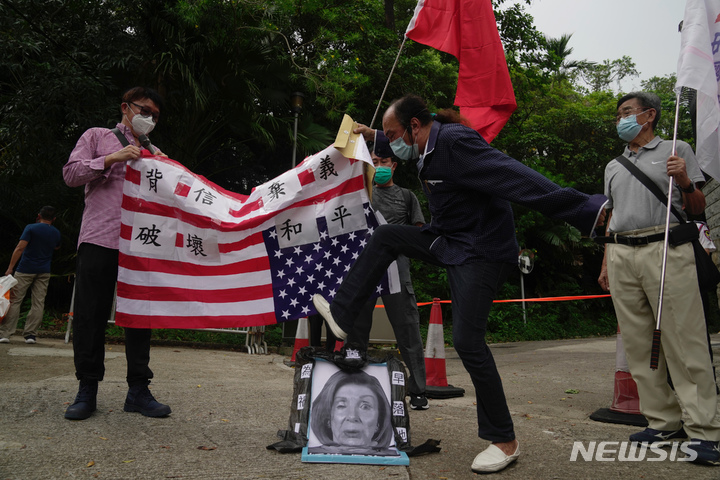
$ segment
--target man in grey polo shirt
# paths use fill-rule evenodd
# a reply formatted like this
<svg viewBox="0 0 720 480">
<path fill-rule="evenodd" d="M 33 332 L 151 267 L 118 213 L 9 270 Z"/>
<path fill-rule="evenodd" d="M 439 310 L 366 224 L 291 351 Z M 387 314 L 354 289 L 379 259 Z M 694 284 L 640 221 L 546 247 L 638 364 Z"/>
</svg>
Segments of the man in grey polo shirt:
<svg viewBox="0 0 720 480">
<path fill-rule="evenodd" d="M 605 171 L 605 194 L 609 200 L 605 207 L 609 210 L 607 231 L 615 243 L 607 243 L 599 282 L 602 288 L 611 292 L 631 374 L 637 384 L 641 411 L 649 423 L 649 429 L 630 435 L 630 440 L 650 444 L 690 437 L 692 443 L 687 446 L 697 454 L 694 462 L 720 466 L 720 422 L 717 417 L 717 397 L 705 329 L 704 314 L 698 284 L 692 243 L 688 243 L 668 248 L 663 303 L 661 347 L 657 370 L 650 370 L 650 358 L 661 275 L 666 213 L 666 206 L 616 159 L 608 164 Z M 656 137 L 654 131 L 661 114 L 660 99 L 652 93 L 633 92 L 618 100 L 616 120 L 618 135 L 628 143 L 623 154 L 663 190 L 667 191 L 669 176 L 673 177 L 672 204 L 681 215 L 702 213 L 705 207 L 705 195 L 697 188 L 705 181 L 691 147 L 682 141 L 677 141 L 676 154 L 672 150 L 672 142 Z M 667 383 L 667 371 L 673 380 L 675 393 Z M 671 216 L 671 226 L 685 221 Z M 682 426 L 683 409 L 690 419 Z M 631 237 L 646 237 L 643 242 Z"/>
</svg>

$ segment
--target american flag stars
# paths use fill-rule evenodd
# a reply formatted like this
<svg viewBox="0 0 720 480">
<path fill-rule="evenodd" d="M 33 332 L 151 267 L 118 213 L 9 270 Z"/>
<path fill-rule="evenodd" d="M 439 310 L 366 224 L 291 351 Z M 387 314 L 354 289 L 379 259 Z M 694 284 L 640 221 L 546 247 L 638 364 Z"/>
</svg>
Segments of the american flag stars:
<svg viewBox="0 0 720 480">
<path fill-rule="evenodd" d="M 279 248 L 277 233 L 274 226 L 264 231 L 264 239 L 269 254 L 275 309 L 278 321 L 288 321 L 316 313 L 312 301 L 312 296 L 319 292 L 329 299 L 333 298 L 339 285 L 366 244 L 369 236 L 377 225 L 377 221 L 372 210 L 366 204 L 363 209 L 367 220 L 367 229 L 353 231 L 333 237 L 329 236 L 325 218 L 316 218 L 319 234 L 319 241 L 285 248 Z M 386 277 L 376 289 L 378 295 L 388 291 L 388 283 Z"/>
</svg>

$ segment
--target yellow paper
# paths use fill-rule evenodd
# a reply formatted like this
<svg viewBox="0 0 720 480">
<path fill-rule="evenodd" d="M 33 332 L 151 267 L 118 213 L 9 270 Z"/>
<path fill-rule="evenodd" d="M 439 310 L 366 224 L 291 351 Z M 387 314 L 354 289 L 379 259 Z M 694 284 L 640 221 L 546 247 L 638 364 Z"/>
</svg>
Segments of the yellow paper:
<svg viewBox="0 0 720 480">
<path fill-rule="evenodd" d="M 370 157 L 362 135 L 353 133 L 353 129 L 357 128 L 357 124 L 349 115 L 345 114 L 335 140 L 334 147 L 340 151 L 346 158 L 351 158 L 371 163 Z"/>
<path fill-rule="evenodd" d="M 335 140 L 334 147 L 340 151 L 343 156 L 365 162 L 364 171 L 366 190 L 372 202 L 372 182 L 375 170 L 368 150 L 362 135 L 353 133 L 353 129 L 357 128 L 357 124 L 349 115 L 345 114 Z"/>
</svg>

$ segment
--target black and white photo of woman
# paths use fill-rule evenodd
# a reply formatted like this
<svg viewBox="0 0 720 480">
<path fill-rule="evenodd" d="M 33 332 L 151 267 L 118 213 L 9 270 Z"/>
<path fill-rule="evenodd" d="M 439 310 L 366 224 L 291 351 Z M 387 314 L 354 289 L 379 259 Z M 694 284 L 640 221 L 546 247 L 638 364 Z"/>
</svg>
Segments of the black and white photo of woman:
<svg viewBox="0 0 720 480">
<path fill-rule="evenodd" d="M 322 446 L 309 447 L 309 453 L 347 454 L 360 455 L 399 455 L 393 447 L 394 443 L 391 419 L 391 407 L 386 394 L 377 378 L 362 371 L 339 371 L 333 374 L 324 385 L 321 391 L 312 402 L 310 422 L 311 430 Z"/>
</svg>

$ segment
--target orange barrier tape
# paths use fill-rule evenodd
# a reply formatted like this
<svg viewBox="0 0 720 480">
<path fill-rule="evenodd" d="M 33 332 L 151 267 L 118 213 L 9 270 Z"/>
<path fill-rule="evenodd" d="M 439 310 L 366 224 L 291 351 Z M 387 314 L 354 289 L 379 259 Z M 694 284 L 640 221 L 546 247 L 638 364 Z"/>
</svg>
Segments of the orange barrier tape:
<svg viewBox="0 0 720 480">
<path fill-rule="evenodd" d="M 538 298 L 514 299 L 510 299 L 494 300 L 494 303 L 526 302 L 540 302 L 563 301 L 585 300 L 589 299 L 608 298 L 612 296 L 609 294 L 603 294 L 601 295 L 593 295 L 571 296 L 548 297 Z M 424 302 L 420 303 L 417 303 L 417 306 L 423 306 L 432 305 L 434 302 Z M 451 304 L 452 300 L 440 300 L 439 303 Z M 384 305 L 376 305 L 376 308 L 384 308 Z"/>
</svg>

